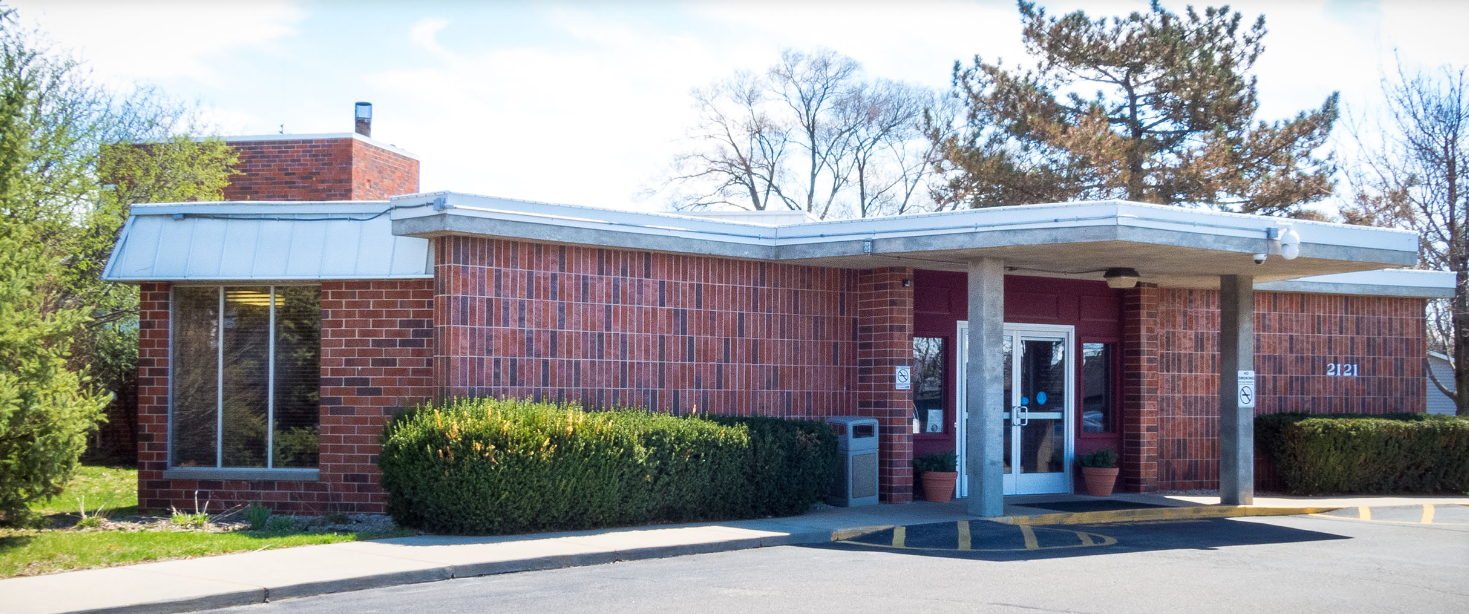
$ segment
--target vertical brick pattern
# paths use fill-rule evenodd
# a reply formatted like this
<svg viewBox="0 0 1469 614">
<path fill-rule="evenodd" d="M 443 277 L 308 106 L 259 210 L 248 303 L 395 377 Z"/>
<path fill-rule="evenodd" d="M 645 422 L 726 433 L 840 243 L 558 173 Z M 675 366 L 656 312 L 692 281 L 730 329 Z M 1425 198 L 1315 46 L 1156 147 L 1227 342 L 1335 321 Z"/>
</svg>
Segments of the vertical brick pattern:
<svg viewBox="0 0 1469 614">
<path fill-rule="evenodd" d="M 895 389 L 896 366 L 911 365 L 913 354 L 914 301 L 912 286 L 904 287 L 902 281 L 913 277 L 912 268 L 886 268 L 859 272 L 858 277 L 858 405 L 860 415 L 878 417 L 880 425 L 880 461 L 879 474 L 880 499 L 889 502 L 911 502 L 913 494 L 912 404 L 911 391 Z"/>
<path fill-rule="evenodd" d="M 224 191 L 225 200 L 283 200 L 287 201 L 384 200 L 390 196 L 417 192 L 419 184 L 419 164 L 417 160 L 349 137 L 342 138 L 257 141 L 230 141 L 239 154 L 238 171 Z"/>
<path fill-rule="evenodd" d="M 578 402 L 590 407 L 631 406 L 665 411 L 808 418 L 850 414 L 855 410 L 856 316 L 854 271 L 705 257 L 463 237 L 436 238 L 436 337 L 435 374 L 445 394 L 527 398 Z"/>
<path fill-rule="evenodd" d="M 432 395 L 432 282 L 428 280 L 382 280 L 374 281 L 330 281 L 322 283 L 321 418 L 320 480 L 313 482 L 257 480 L 191 480 L 162 478 L 168 462 L 169 329 L 170 297 L 168 284 L 146 283 L 141 287 L 139 381 L 139 496 L 141 509 L 165 510 L 171 507 L 192 511 L 196 500 L 216 512 L 234 505 L 262 502 L 280 512 L 383 512 L 383 496 L 375 463 L 382 423 L 396 410 Z"/>
<path fill-rule="evenodd" d="M 1125 292 L 1123 302 L 1123 346 L 1121 486 L 1129 492 L 1153 492 L 1159 489 L 1158 467 L 1160 434 L 1159 407 L 1160 368 L 1159 363 L 1159 314 L 1161 290 L 1154 284 L 1141 284 Z"/>
<path fill-rule="evenodd" d="M 1426 353 L 1425 300 L 1410 298 L 1257 292 L 1255 320 L 1256 330 L 1257 414 L 1284 412 L 1337 413 L 1425 412 L 1426 408 L 1423 362 Z M 1163 290 L 1160 309 L 1160 358 L 1162 382 L 1159 398 L 1161 432 L 1159 480 L 1161 488 L 1173 490 L 1217 488 L 1219 447 L 1218 435 L 1219 329 L 1218 292 L 1210 290 Z M 1359 377 L 1327 376 L 1329 363 L 1359 365 Z"/>
<path fill-rule="evenodd" d="M 399 410 L 434 396 L 433 359 L 433 281 L 426 280 L 331 281 L 322 283 L 321 424 L 320 481 L 326 485 L 333 511 L 384 512 L 384 496 L 376 463 L 382 425 Z"/>
</svg>

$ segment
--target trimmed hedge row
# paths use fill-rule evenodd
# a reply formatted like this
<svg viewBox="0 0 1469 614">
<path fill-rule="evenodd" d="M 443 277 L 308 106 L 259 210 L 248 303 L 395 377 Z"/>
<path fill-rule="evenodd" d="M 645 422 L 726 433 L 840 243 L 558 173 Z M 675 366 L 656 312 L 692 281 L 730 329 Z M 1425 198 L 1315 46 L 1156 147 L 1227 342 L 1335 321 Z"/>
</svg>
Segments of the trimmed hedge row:
<svg viewBox="0 0 1469 614">
<path fill-rule="evenodd" d="M 1276 470 L 1291 494 L 1469 493 L 1469 419 L 1421 414 L 1386 414 L 1382 415 L 1289 413 L 1259 416 L 1255 422 L 1256 447 L 1274 460 Z"/>
<path fill-rule="evenodd" d="M 764 517 L 802 513 L 826 495 L 836 464 L 836 438 L 830 428 L 819 422 L 730 417 L 680 417 L 637 410 L 586 411 L 577 406 L 514 400 L 464 399 L 401 413 L 386 426 L 378 462 L 388 499 L 387 512 L 401 525 L 442 533 L 501 534 L 667 522 Z"/>
</svg>

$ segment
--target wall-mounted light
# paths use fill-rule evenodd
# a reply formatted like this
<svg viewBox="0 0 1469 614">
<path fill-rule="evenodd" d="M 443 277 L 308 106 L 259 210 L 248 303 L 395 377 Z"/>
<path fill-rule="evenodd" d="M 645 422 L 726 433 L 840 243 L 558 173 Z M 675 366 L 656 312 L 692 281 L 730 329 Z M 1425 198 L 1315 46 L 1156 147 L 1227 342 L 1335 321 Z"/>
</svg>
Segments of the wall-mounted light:
<svg viewBox="0 0 1469 614">
<path fill-rule="evenodd" d="M 906 288 L 911 287 L 912 281 L 910 278 L 903 278 L 901 282 L 902 287 Z"/>
<path fill-rule="evenodd" d="M 1139 280 L 1139 274 L 1134 268 L 1108 268 L 1103 276 L 1109 288 L 1116 289 L 1125 289 L 1134 288 L 1137 284 Z"/>
</svg>

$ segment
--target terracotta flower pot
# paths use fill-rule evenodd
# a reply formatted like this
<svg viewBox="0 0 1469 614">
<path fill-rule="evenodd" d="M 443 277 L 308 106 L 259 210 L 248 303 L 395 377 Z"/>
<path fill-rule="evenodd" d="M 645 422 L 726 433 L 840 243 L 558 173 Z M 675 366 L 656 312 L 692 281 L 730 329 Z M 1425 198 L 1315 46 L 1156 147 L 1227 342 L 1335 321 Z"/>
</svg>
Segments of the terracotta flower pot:
<svg viewBox="0 0 1469 614">
<path fill-rule="evenodd" d="M 949 472 L 927 471 L 920 474 L 925 501 L 942 503 L 952 500 L 958 474 L 957 472 Z"/>
<path fill-rule="evenodd" d="M 1119 468 L 1113 467 L 1109 468 L 1087 467 L 1082 467 L 1083 476 L 1088 494 L 1092 496 L 1105 497 L 1112 494 L 1119 472 Z"/>
</svg>

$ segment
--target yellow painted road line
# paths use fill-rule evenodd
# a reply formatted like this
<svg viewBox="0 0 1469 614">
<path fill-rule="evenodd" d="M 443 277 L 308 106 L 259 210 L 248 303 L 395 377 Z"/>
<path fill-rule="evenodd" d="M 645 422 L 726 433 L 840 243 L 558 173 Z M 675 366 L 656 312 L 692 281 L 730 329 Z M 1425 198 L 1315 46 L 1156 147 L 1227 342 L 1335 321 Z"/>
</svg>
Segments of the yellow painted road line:
<svg viewBox="0 0 1469 614">
<path fill-rule="evenodd" d="M 1283 508 L 1242 506 L 1187 506 L 1089 512 L 1043 514 L 1034 516 L 1010 516 L 995 518 L 989 520 L 1006 524 L 1035 526 L 1118 523 L 1215 518 L 1298 515 L 1317 514 L 1340 509 L 1336 507 L 1305 507 Z"/>
<path fill-rule="evenodd" d="M 1018 525 L 1021 531 L 1024 539 L 1026 550 L 1035 550 L 1039 548 L 1037 539 L 1033 529 L 1028 525 Z"/>
<path fill-rule="evenodd" d="M 1423 513 L 1421 523 L 1424 524 L 1433 524 L 1433 520 L 1435 513 L 1434 505 L 1430 504 L 1425 504 L 1423 507 Z"/>
<path fill-rule="evenodd" d="M 892 546 L 895 548 L 905 548 L 906 528 L 901 526 L 893 529 L 893 533 Z"/>
<path fill-rule="evenodd" d="M 970 550 L 972 545 L 971 541 L 970 526 L 969 521 L 958 521 L 958 550 Z"/>
<path fill-rule="evenodd" d="M 1365 506 L 1358 506 L 1359 520 L 1371 520 L 1371 511 L 1369 507 Z"/>
</svg>

